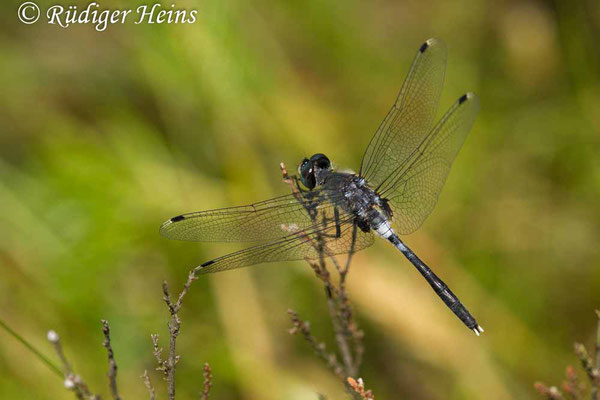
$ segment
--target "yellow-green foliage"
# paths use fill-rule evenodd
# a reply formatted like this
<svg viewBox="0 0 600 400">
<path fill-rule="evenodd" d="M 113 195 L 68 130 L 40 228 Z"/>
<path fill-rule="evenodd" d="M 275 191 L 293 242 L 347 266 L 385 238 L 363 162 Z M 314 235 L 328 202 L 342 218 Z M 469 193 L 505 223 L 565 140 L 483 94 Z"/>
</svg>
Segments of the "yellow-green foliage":
<svg viewBox="0 0 600 400">
<path fill-rule="evenodd" d="M 100 33 L 89 26 L 56 27 L 42 23 L 23 25 L 16 18 L 17 1 L 3 3 L 0 31 L 0 316 L 32 343 L 54 357 L 44 338 L 48 328 L 59 332 L 71 361 L 92 387 L 109 399 L 100 318 L 110 320 L 121 391 L 125 398 L 148 398 L 140 376 L 147 368 L 161 396 L 165 398 L 160 374 L 154 370 L 150 333 L 157 332 L 166 347 L 168 313 L 161 299 L 161 281 L 168 280 L 174 293 L 185 281 L 188 269 L 238 246 L 171 242 L 158 236 L 159 223 L 179 213 L 253 202 L 287 192 L 277 165 L 283 160 L 292 171 L 302 157 L 323 151 L 339 166 L 357 169 L 368 141 L 393 102 L 419 44 L 428 37 L 440 37 L 449 45 L 449 59 L 441 110 L 469 89 L 481 97 L 481 112 L 456 161 L 436 208 L 422 229 L 404 240 L 447 282 L 487 330 L 479 339 L 463 327 L 403 257 L 384 241 L 357 255 L 347 281 L 351 299 L 365 335 L 365 361 L 361 375 L 379 399 L 523 399 L 533 396 L 533 380 L 559 381 L 563 366 L 572 362 L 571 341 L 590 342 L 595 328 L 591 312 L 598 304 L 600 252 L 600 10 L 597 2 L 396 1 L 180 1 L 175 5 L 200 10 L 195 25 L 115 25 Z M 331 399 L 344 398 L 341 386 L 298 337 L 289 336 L 286 310 L 291 307 L 310 320 L 314 335 L 334 344 L 321 284 L 305 263 L 284 263 L 200 277 L 183 304 L 179 344 L 178 395 L 192 400 L 200 392 L 204 361 L 211 362 L 213 379 L 212 399 L 314 399 L 319 391 Z M 19 344 L 0 331 L 0 398 L 70 398 L 59 380 Z M 123 8 L 122 2 L 107 2 L 101 5 Z"/>
</svg>

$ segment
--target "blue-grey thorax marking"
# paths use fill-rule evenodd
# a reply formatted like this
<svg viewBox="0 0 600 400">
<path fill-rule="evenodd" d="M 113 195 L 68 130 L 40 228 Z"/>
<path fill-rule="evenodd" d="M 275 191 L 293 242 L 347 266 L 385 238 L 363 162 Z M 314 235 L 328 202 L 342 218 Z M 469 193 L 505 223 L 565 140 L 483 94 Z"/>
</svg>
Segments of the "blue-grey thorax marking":
<svg viewBox="0 0 600 400">
<path fill-rule="evenodd" d="M 356 217 L 358 225 L 363 231 L 373 230 L 382 236 L 387 238 L 391 228 L 389 222 L 391 216 L 387 205 L 374 190 L 370 188 L 364 179 L 354 174 L 337 172 L 324 171 L 316 179 L 328 193 L 339 193 L 335 197 L 330 199 L 347 213 Z"/>
</svg>

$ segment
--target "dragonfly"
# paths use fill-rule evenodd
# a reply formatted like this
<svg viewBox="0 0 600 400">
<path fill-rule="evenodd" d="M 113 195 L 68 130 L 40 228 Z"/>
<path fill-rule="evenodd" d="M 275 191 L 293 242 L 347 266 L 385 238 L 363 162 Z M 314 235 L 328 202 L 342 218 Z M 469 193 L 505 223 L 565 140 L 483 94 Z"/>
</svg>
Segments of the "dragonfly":
<svg viewBox="0 0 600 400">
<path fill-rule="evenodd" d="M 441 39 L 429 39 L 420 46 L 394 104 L 371 139 L 363 156 L 358 173 L 338 171 L 322 152 L 303 159 L 298 168 L 298 175 L 293 177 L 297 191 L 253 204 L 178 215 L 164 222 L 160 228 L 160 234 L 169 239 L 205 242 L 255 242 L 253 246 L 204 262 L 194 270 L 199 274 L 218 272 L 264 263 L 297 260 L 312 260 L 346 254 L 351 255 L 372 245 L 377 237 L 387 240 L 404 255 L 425 279 L 450 310 L 477 335 L 484 331 L 454 293 L 400 238 L 417 230 L 434 208 L 454 160 L 474 122 L 479 106 L 478 97 L 472 93 L 463 94 L 439 120 L 435 120 L 445 76 L 447 49 Z"/>
</svg>

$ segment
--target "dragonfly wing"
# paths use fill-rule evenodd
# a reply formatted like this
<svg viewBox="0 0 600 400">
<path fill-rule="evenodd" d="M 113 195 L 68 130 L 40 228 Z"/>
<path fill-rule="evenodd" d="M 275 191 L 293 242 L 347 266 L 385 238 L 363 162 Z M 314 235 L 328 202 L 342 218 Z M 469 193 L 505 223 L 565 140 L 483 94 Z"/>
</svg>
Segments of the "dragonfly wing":
<svg viewBox="0 0 600 400">
<path fill-rule="evenodd" d="M 344 221 L 327 220 L 319 223 L 319 227 L 304 229 L 273 241 L 255 246 L 214 259 L 203 264 L 196 269 L 196 273 L 212 273 L 249 266 L 261 263 L 309 259 L 318 259 L 320 255 L 329 256 L 359 251 L 373 244 L 374 238 L 372 233 L 364 233 L 353 224 L 351 219 Z"/>
<path fill-rule="evenodd" d="M 452 164 L 475 120 L 479 107 L 478 97 L 471 92 L 462 96 L 446 113 L 431 131 L 420 146 L 413 153 L 392 180 L 386 181 L 379 191 L 380 195 L 391 202 L 393 211 L 393 219 L 400 234 L 407 234 L 413 232 L 421 225 L 433 209 L 445 182 Z"/>
<path fill-rule="evenodd" d="M 306 193 L 293 193 L 249 205 L 197 212 L 176 216 L 164 222 L 160 228 L 160 234 L 170 239 L 190 241 L 217 242 L 243 242 L 271 240 L 285 236 L 291 232 L 309 228 L 315 224 L 314 220 L 316 213 L 324 213 L 333 218 L 334 206 L 329 200 L 331 196 L 327 197 L 323 191 L 314 190 Z"/>
<path fill-rule="evenodd" d="M 447 52 L 445 44 L 440 39 L 429 39 L 420 47 L 394 104 L 368 145 L 361 163 L 360 175 L 368 181 L 372 186 L 379 186 L 398 169 L 421 143 L 433 125 L 436 114 L 444 80 Z"/>
</svg>

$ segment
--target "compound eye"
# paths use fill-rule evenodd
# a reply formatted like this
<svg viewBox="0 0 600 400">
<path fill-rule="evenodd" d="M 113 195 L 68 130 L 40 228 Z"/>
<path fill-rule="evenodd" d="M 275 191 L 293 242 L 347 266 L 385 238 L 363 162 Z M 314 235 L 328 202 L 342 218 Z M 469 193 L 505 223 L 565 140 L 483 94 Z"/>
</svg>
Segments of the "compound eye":
<svg viewBox="0 0 600 400">
<path fill-rule="evenodd" d="M 314 188 L 316 185 L 316 180 L 314 174 L 313 167 L 309 160 L 305 158 L 300 165 L 298 169 L 299 169 L 300 179 L 304 186 L 310 189 Z"/>
<path fill-rule="evenodd" d="M 298 173 L 302 176 L 306 176 L 308 173 L 310 169 L 309 160 L 306 158 L 304 158 L 301 163 L 298 167 Z"/>
<path fill-rule="evenodd" d="M 326 170 L 331 168 L 331 163 L 327 156 L 321 153 L 318 153 L 314 155 L 310 159 L 315 166 L 320 169 Z"/>
<path fill-rule="evenodd" d="M 316 180 L 315 176 L 313 172 L 312 172 L 305 176 L 301 176 L 301 181 L 306 188 L 311 189 L 315 188 L 316 184 Z"/>
<path fill-rule="evenodd" d="M 331 167 L 331 163 L 329 159 L 325 156 L 319 158 L 316 163 L 317 166 L 322 169 L 328 169 Z"/>
</svg>

